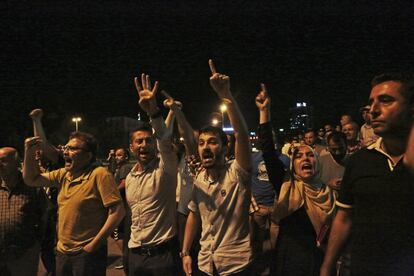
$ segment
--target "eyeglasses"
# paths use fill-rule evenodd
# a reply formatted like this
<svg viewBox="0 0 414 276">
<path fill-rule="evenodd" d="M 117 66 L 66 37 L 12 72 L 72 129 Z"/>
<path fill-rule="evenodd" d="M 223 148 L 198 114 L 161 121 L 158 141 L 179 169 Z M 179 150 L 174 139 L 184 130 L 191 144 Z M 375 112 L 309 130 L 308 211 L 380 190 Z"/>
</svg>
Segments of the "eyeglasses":
<svg viewBox="0 0 414 276">
<path fill-rule="evenodd" d="M 62 151 L 66 151 L 67 150 L 71 152 L 76 152 L 74 151 L 81 150 L 88 151 L 87 149 L 80 147 L 75 147 L 66 145 L 61 147 Z"/>
</svg>

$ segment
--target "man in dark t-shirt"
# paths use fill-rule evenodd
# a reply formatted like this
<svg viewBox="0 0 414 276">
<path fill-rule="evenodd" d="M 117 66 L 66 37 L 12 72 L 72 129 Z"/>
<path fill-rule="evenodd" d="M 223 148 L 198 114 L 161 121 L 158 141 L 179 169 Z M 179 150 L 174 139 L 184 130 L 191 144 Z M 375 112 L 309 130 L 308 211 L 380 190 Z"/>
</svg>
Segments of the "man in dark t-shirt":
<svg viewBox="0 0 414 276">
<path fill-rule="evenodd" d="M 325 258 L 321 270 L 321 275 L 328 275 L 333 270 L 336 260 L 352 233 L 351 256 L 351 271 L 353 275 L 409 275 L 414 265 L 414 199 L 414 178 L 403 164 L 402 159 L 406 148 L 409 131 L 412 124 L 412 118 L 414 87 L 414 79 L 411 75 L 403 74 L 383 74 L 373 79 L 369 101 L 372 124 L 375 134 L 381 137 L 377 142 L 353 155 L 347 164 L 337 204 L 339 208 L 337 215 L 333 223 Z"/>
</svg>

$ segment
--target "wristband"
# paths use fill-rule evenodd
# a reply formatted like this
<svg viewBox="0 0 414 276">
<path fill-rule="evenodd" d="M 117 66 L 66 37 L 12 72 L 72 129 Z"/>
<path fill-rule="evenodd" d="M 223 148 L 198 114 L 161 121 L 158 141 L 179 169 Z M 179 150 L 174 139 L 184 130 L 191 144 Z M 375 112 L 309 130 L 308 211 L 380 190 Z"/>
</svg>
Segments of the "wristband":
<svg viewBox="0 0 414 276">
<path fill-rule="evenodd" d="M 179 253 L 180 257 L 182 258 L 186 256 L 190 256 L 189 252 L 187 251 L 183 251 Z"/>
</svg>

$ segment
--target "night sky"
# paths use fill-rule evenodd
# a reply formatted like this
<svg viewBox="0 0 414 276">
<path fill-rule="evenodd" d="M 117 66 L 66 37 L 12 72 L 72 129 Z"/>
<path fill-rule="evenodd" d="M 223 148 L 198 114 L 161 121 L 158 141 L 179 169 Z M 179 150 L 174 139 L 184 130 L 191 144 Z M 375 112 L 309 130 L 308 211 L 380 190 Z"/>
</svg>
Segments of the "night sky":
<svg viewBox="0 0 414 276">
<path fill-rule="evenodd" d="M 293 1 L 108 1 L 104 4 L 90 1 L 68 1 L 64 3 L 28 2 L 8 3 L 1 4 L 2 21 L 0 61 L 1 125 L 0 146 L 11 145 L 21 148 L 25 137 L 32 135 L 31 122 L 27 114 L 34 108 L 39 107 L 45 110 L 44 124 L 49 137 L 64 137 L 75 128 L 69 118 L 76 114 L 83 117 L 82 130 L 91 131 L 107 117 L 116 116 L 136 117 L 139 110 L 136 93 L 133 84 L 133 77 L 144 71 L 159 81 L 162 88 L 184 103 L 184 111 L 195 128 L 207 123 L 209 112 L 218 111 L 218 99 L 208 84 L 209 74 L 208 59 L 213 58 L 219 71 L 231 77 L 232 90 L 246 116 L 250 128 L 255 129 L 258 119 L 254 98 L 261 82 L 265 82 L 272 97 L 272 114 L 275 127 L 288 127 L 288 109 L 298 101 L 305 101 L 314 107 L 315 123 L 317 127 L 326 122 L 337 122 L 341 113 L 348 112 L 358 117 L 357 109 L 368 99 L 371 78 L 382 71 L 412 70 L 414 58 L 414 27 L 413 4 L 394 1 L 377 3 L 368 0 L 365 4 L 322 4 L 317 1 Z"/>
</svg>

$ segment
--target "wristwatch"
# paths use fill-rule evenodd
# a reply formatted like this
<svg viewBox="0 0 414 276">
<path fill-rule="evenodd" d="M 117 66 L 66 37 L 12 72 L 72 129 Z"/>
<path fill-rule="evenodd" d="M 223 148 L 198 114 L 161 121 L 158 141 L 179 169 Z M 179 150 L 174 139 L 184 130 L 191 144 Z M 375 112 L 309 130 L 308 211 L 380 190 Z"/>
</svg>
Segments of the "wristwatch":
<svg viewBox="0 0 414 276">
<path fill-rule="evenodd" d="M 190 255 L 188 251 L 182 251 L 179 253 L 180 257 L 181 258 L 182 258 L 186 256 L 189 256 Z"/>
</svg>

